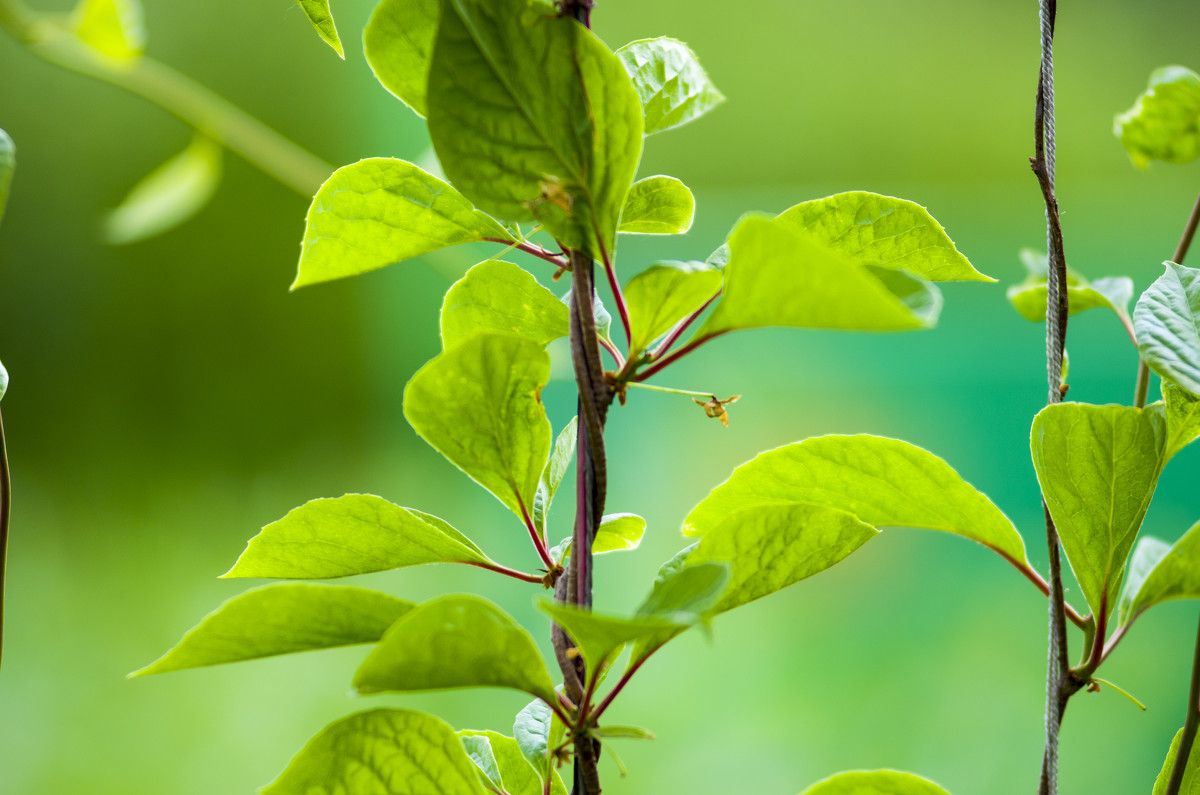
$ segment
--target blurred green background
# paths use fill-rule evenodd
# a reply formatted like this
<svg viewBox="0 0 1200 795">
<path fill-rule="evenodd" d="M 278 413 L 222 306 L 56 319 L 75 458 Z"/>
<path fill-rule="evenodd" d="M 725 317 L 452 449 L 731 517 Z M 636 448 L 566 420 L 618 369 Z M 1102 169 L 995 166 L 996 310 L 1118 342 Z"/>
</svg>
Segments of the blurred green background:
<svg viewBox="0 0 1200 795">
<path fill-rule="evenodd" d="M 524 698 L 510 692 L 472 691 L 355 700 L 347 695 L 359 648 L 127 681 L 122 676 L 156 657 L 204 614 L 249 584 L 218 580 L 256 530 L 307 499 L 365 490 L 445 517 L 507 564 L 533 567 L 524 534 L 502 507 L 415 437 L 400 415 L 401 387 L 436 350 L 440 295 L 483 251 L 463 251 L 289 294 L 307 202 L 231 155 L 216 200 L 189 224 L 125 249 L 99 244 L 98 219 L 139 177 L 188 143 L 188 129 L 147 102 L 46 65 L 0 35 L 0 123 L 17 141 L 19 164 L 0 240 L 0 355 L 13 378 L 4 406 L 16 497 L 9 571 L 9 621 L 0 691 L 0 792 L 12 795 L 253 793 L 330 719 L 381 704 L 429 709 L 459 727 L 508 729 Z M 822 433 L 865 432 L 905 438 L 944 457 L 1013 518 L 1044 568 L 1041 511 L 1028 451 L 1029 422 L 1044 400 L 1042 327 L 1022 321 L 1004 301 L 1004 285 L 1020 279 L 1017 248 L 1044 246 L 1039 192 L 1028 168 L 1037 55 L 1036 4 L 974 0 L 688 3 L 599 0 L 594 27 L 610 45 L 661 34 L 689 41 L 730 101 L 707 119 L 648 140 L 640 174 L 674 174 L 696 190 L 698 221 L 686 238 L 625 238 L 619 266 L 625 278 L 658 258 L 704 258 L 744 210 L 773 210 L 849 188 L 899 195 L 928 206 L 978 268 L 1001 279 L 1001 285 L 950 285 L 936 331 L 884 336 L 792 331 L 744 332 L 715 341 L 659 382 L 743 396 L 726 431 L 682 397 L 639 392 L 612 414 L 610 510 L 640 512 L 651 524 L 640 551 L 599 562 L 597 604 L 623 611 L 642 598 L 657 566 L 684 544 L 677 531 L 684 512 L 757 451 Z M 987 550 L 943 534 L 893 529 L 834 570 L 716 621 L 714 644 L 692 632 L 655 657 L 610 714 L 611 721 L 652 726 L 657 742 L 620 745 L 628 779 L 606 762 L 606 793 L 793 793 L 842 768 L 911 768 L 960 795 L 1033 792 L 1041 752 L 1046 602 L 1017 574 Z M 1129 107 L 1157 65 L 1200 66 L 1200 7 L 1191 1 L 1061 3 L 1057 56 L 1061 201 L 1070 264 L 1092 277 L 1127 273 L 1144 289 L 1170 255 L 1200 183 L 1200 165 L 1135 172 L 1111 132 L 1112 115 Z M 150 53 L 190 74 L 336 165 L 373 155 L 417 159 L 428 145 L 422 122 L 375 83 L 357 45 L 371 2 L 334 3 L 348 58 L 340 63 L 290 1 L 185 3 L 146 0 Z M 1102 671 L 1150 706 L 1144 714 L 1110 691 L 1073 700 L 1063 729 L 1063 793 L 1148 793 L 1183 713 L 1197 604 L 1172 602 L 1146 615 Z M 1115 319 L 1095 311 L 1071 322 L 1072 399 L 1129 402 L 1137 358 Z M 547 627 L 527 588 L 462 566 L 373 574 L 365 582 L 411 600 L 472 589 L 499 601 L 542 637 Z M 1200 450 L 1183 452 L 1166 472 L 1144 531 L 1173 541 L 1200 516 Z M 558 428 L 574 410 L 570 381 L 556 380 L 545 395 Z M 572 511 L 565 495 L 551 519 L 564 534 Z"/>
</svg>

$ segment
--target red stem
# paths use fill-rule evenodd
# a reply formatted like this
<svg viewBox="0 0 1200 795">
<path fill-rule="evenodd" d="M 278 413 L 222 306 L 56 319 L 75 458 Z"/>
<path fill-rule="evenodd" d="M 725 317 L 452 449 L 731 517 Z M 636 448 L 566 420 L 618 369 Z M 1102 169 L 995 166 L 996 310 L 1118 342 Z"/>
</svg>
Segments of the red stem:
<svg viewBox="0 0 1200 795">
<path fill-rule="evenodd" d="M 526 242 L 516 242 L 499 238 L 484 238 L 484 242 L 490 242 L 507 245 L 511 247 L 556 265 L 561 268 L 568 268 L 568 262 L 565 256 L 555 254 L 539 245 Z"/>
<path fill-rule="evenodd" d="M 540 558 L 549 570 L 554 568 L 554 564 L 544 541 L 538 531 L 522 499 L 518 495 L 518 503 L 521 510 L 522 518 Z"/>
<path fill-rule="evenodd" d="M 654 652 L 652 652 L 630 667 L 622 676 L 613 688 L 599 704 L 589 717 L 593 725 L 606 710 L 615 698 L 629 682 L 633 676 Z"/>
<path fill-rule="evenodd" d="M 687 328 L 722 294 L 719 290 L 699 308 L 685 318 L 672 329 L 670 333 L 652 353 L 651 358 L 656 360 L 662 357 L 675 343 Z"/>
<path fill-rule="evenodd" d="M 606 251 L 601 247 L 601 253 L 604 269 L 624 330 L 628 347 L 632 343 L 630 319 L 626 302 L 623 293 L 616 276 L 615 271 Z"/>
<path fill-rule="evenodd" d="M 639 382 L 644 381 L 705 343 L 725 333 L 730 330 L 722 330 L 700 338 L 694 339 L 672 353 L 650 365 L 647 369 L 639 373 L 633 380 Z"/>
<path fill-rule="evenodd" d="M 474 566 L 508 576 L 525 582 L 539 584 L 543 583 L 543 577 L 533 574 L 528 574 L 497 564 L 493 564 L 484 562 L 468 561 L 463 561 L 469 565 Z"/>
</svg>

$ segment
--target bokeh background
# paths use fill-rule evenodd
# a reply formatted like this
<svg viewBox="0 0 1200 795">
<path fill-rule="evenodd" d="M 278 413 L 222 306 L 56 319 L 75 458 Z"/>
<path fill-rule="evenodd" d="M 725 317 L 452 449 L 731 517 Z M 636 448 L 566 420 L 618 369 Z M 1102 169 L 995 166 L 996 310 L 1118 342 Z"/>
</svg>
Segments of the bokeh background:
<svg viewBox="0 0 1200 795">
<path fill-rule="evenodd" d="M 424 445 L 402 421 L 401 388 L 436 350 L 439 297 L 485 250 L 464 250 L 289 295 L 307 201 L 231 155 L 216 200 L 184 227 L 128 248 L 100 244 L 98 220 L 140 176 L 186 145 L 190 132 L 155 106 L 38 61 L 0 35 L 0 124 L 17 140 L 20 162 L 0 240 L 0 355 L 13 378 L 4 406 L 16 495 L 10 562 L 8 634 L 0 683 L 0 792 L 15 795 L 205 795 L 255 792 L 328 720 L 379 704 L 429 709 L 459 727 L 507 729 L 524 700 L 517 693 L 482 691 L 356 699 L 346 693 L 361 647 L 127 681 L 123 675 L 155 658 L 205 613 L 251 583 L 217 580 L 260 526 L 311 498 L 365 490 L 445 517 L 506 563 L 534 566 L 523 532 L 500 505 Z M 1011 312 L 1003 288 L 1021 277 L 1017 248 L 1042 245 L 1042 206 L 1029 166 L 1037 44 L 1035 4 L 981 0 L 693 3 L 599 0 L 594 27 L 610 45 L 665 34 L 690 42 L 730 101 L 706 119 L 648 140 L 640 174 L 675 174 L 697 193 L 698 221 L 687 237 L 624 239 L 619 266 L 625 278 L 658 258 L 704 258 L 745 210 L 773 211 L 836 191 L 866 188 L 926 204 L 977 266 L 1001 285 L 949 285 L 939 328 L 897 336 L 784 330 L 744 332 L 718 340 L 669 373 L 669 385 L 744 395 L 726 431 L 682 397 L 640 392 L 612 414 L 610 510 L 642 513 L 651 525 L 640 550 L 600 561 L 597 603 L 621 612 L 641 600 L 658 565 L 684 544 L 677 530 L 685 511 L 757 451 L 827 432 L 868 432 L 907 439 L 944 457 L 1013 518 L 1043 568 L 1042 516 L 1028 450 L 1029 421 L 1044 401 L 1042 329 Z M 1041 748 L 1046 602 L 1017 574 L 985 549 L 943 534 L 893 529 L 834 570 L 717 620 L 713 644 L 693 632 L 661 652 L 615 706 L 610 720 L 653 727 L 657 742 L 619 745 L 629 778 L 606 763 L 607 793 L 793 793 L 842 768 L 911 768 L 960 795 L 1033 792 Z M 1061 3 L 1058 57 L 1060 191 L 1070 264 L 1092 277 L 1129 273 L 1143 290 L 1170 255 L 1200 183 L 1200 164 L 1135 171 L 1111 133 L 1112 115 L 1129 107 L 1157 65 L 1200 66 L 1200 7 L 1191 1 Z M 347 0 L 334 6 L 349 58 L 339 62 L 290 1 L 188 3 L 146 0 L 150 54 L 182 69 L 334 164 L 385 154 L 414 160 L 428 147 L 423 123 L 375 83 L 357 45 L 371 2 Z M 1196 603 L 1169 603 L 1145 616 L 1102 672 L 1148 704 L 1144 714 L 1110 690 L 1073 700 L 1063 735 L 1063 793 L 1148 793 L 1184 711 Z M 1137 356 L 1117 322 L 1098 310 L 1071 322 L 1072 398 L 1101 403 L 1131 400 Z M 547 625 L 527 587 L 466 568 L 432 567 L 363 577 L 364 582 L 415 601 L 449 591 L 482 591 L 544 636 Z M 1173 541 L 1200 517 L 1200 450 L 1187 450 L 1167 470 L 1144 531 Z M 545 394 L 556 428 L 574 408 L 561 349 L 557 377 Z M 564 493 L 552 519 L 564 534 L 572 511 Z"/>
</svg>

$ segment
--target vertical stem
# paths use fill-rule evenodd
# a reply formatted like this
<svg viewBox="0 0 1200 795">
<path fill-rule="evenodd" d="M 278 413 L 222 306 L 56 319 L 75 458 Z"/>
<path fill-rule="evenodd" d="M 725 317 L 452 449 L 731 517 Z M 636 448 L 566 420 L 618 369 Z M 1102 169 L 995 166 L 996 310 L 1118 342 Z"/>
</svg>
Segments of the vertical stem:
<svg viewBox="0 0 1200 795">
<path fill-rule="evenodd" d="M 1137 408 L 1144 408 L 1147 402 L 1150 377 L 1150 371 L 1144 359 L 1141 358 L 1139 353 L 1139 360 L 1133 405 Z"/>
<path fill-rule="evenodd" d="M 1200 629 L 1198 629 L 1187 712 L 1183 732 L 1171 775 L 1164 795 L 1175 795 L 1179 794 L 1187 764 L 1200 722 Z"/>
<path fill-rule="evenodd" d="M 2 659 L 4 626 L 6 563 L 11 507 L 11 481 L 2 418 L 0 418 L 0 659 Z"/>
</svg>

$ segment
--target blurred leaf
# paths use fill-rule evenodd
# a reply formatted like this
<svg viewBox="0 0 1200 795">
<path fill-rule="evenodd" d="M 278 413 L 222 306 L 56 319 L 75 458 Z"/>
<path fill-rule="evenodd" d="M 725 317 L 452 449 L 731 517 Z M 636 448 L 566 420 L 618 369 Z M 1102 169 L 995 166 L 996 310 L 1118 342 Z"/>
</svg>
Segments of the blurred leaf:
<svg viewBox="0 0 1200 795">
<path fill-rule="evenodd" d="M 71 14 L 71 26 L 76 36 L 98 54 L 119 61 L 128 61 L 138 58 L 145 49 L 145 32 L 142 8 L 138 0 L 80 0 Z"/>
<path fill-rule="evenodd" d="M 689 536 L 705 536 L 721 527 L 732 514 L 761 506 L 785 507 L 797 502 L 845 511 L 875 527 L 895 526 L 924 528 L 957 534 L 978 542 L 1018 564 L 1027 562 L 1023 542 L 1009 519 L 989 499 L 966 482 L 941 459 L 906 442 L 868 435 L 848 436 L 832 435 L 814 438 L 768 451 L 736 469 L 731 477 L 694 508 L 684 521 L 683 532 Z"/>
<path fill-rule="evenodd" d="M 1200 522 L 1190 529 L 1171 547 L 1156 539 L 1146 539 L 1139 545 L 1140 559 L 1136 552 L 1125 590 L 1122 594 L 1122 611 L 1118 618 L 1121 625 L 1130 623 L 1146 610 L 1158 604 L 1175 599 L 1200 599 Z"/>
<path fill-rule="evenodd" d="M 251 540 L 231 570 L 221 577 L 228 578 L 324 579 L 348 576 L 437 562 L 490 563 L 490 559 L 472 542 L 441 519 L 395 505 L 377 496 L 365 494 L 348 494 L 341 497 L 316 499 L 290 511 L 285 517 L 267 526 Z"/>
<path fill-rule="evenodd" d="M 5 367 L 0 362 L 0 400 L 2 400 L 7 391 L 9 383 L 9 376 Z"/>
<path fill-rule="evenodd" d="M 652 266 L 630 280 L 624 290 L 632 332 L 631 352 L 645 350 L 653 341 L 667 332 L 682 319 L 702 306 L 721 289 L 722 276 L 720 271 L 704 263 L 694 262 L 664 262 Z"/>
<path fill-rule="evenodd" d="M 184 635 L 178 644 L 153 663 L 132 673 L 131 677 L 241 661 L 310 650 L 377 642 L 394 621 L 412 608 L 413 604 L 376 591 L 354 587 L 283 583 L 255 588 L 225 602 Z"/>
<path fill-rule="evenodd" d="M 1171 545 L 1159 539 L 1149 536 L 1143 536 L 1138 539 L 1131 555 L 1118 601 L 1117 612 L 1117 626 L 1128 624 L 1136 616 L 1133 611 L 1134 603 L 1147 578 L 1171 549 Z"/>
<path fill-rule="evenodd" d="M 552 431 L 539 395 L 549 378 L 551 360 L 541 344 L 509 334 L 479 333 L 436 357 L 413 375 L 404 392 L 404 415 L 415 431 L 433 447 L 522 518 L 531 508 L 550 449 Z"/>
<path fill-rule="evenodd" d="M 543 346 L 569 333 L 569 313 L 566 306 L 530 274 L 514 264 L 496 260 L 489 260 L 473 266 L 447 293 L 441 311 L 441 334 L 444 348 L 450 348 L 479 331 L 505 332 L 525 337 Z"/>
<path fill-rule="evenodd" d="M 454 188 L 407 161 L 388 158 L 371 158 L 338 169 L 320 188 L 308 211 L 298 274 L 291 289 L 370 271 L 446 247 L 491 238 L 509 240 L 509 233 L 497 222 L 476 208 Z"/>
<path fill-rule="evenodd" d="M 631 186 L 622 211 L 618 231 L 623 233 L 669 235 L 685 233 L 690 229 L 694 218 L 695 202 L 693 194 L 680 180 L 666 176 L 651 176 L 638 181 Z"/>
<path fill-rule="evenodd" d="M 430 61 L 437 31 L 439 4 L 438 0 L 382 0 L 375 8 L 364 30 L 364 52 L 371 69 L 383 87 L 422 117 L 426 116 L 426 92 L 429 79 Z"/>
<path fill-rule="evenodd" d="M 661 37 L 636 41 L 621 48 L 616 53 L 633 82 L 644 108 L 645 131 L 647 135 L 683 125 L 707 113 L 726 99 L 714 86 L 695 55 L 685 43 L 669 38 Z"/>
<path fill-rule="evenodd" d="M 860 265 L 844 253 L 824 245 L 787 221 L 751 216 L 740 221 L 729 238 L 730 258 L 724 269 L 724 294 L 694 338 L 701 338 L 736 329 L 775 326 L 870 330 L 906 330 L 934 326 L 942 299 L 934 285 L 898 271 Z"/>
<path fill-rule="evenodd" d="M 573 458 L 576 449 L 577 435 L 577 417 L 572 417 L 571 421 L 566 425 L 556 438 L 552 453 L 543 470 L 534 499 L 533 516 L 535 527 L 545 537 L 546 519 L 553 499 Z"/>
<path fill-rule="evenodd" d="M 1135 306 L 1133 321 L 1139 349 L 1144 360 L 1151 369 L 1194 395 L 1200 395 L 1200 270 L 1166 261 L 1166 271 L 1142 295 Z"/>
<path fill-rule="evenodd" d="M 1200 398 L 1168 380 L 1164 379 L 1160 384 L 1163 397 L 1162 409 L 1166 422 L 1168 435 L 1165 455 L 1168 460 L 1200 436 Z"/>
<path fill-rule="evenodd" d="M 1094 615 L 1109 615 L 1116 606 L 1124 567 L 1151 499 L 1165 459 L 1166 423 L 1155 411 L 1119 406 L 1097 406 L 1078 403 L 1064 403 L 1045 407 L 1034 419 L 1031 436 L 1034 466 L 1051 515 L 1057 527 L 1065 552 Z"/>
<path fill-rule="evenodd" d="M 551 5 L 525 0 L 449 0 L 445 1 L 430 68 L 428 102 L 430 136 L 448 178 L 481 207 L 502 218 L 515 221 L 535 219 L 561 244 L 600 258 L 602 253 L 612 252 L 618 219 L 642 151 L 642 114 L 637 95 L 618 59 L 587 29 L 572 19 L 559 18 Z"/>
<path fill-rule="evenodd" d="M 940 224 L 921 206 L 910 201 L 857 190 L 795 205 L 777 216 L 781 221 L 807 231 L 819 242 L 848 255 L 861 264 L 901 270 L 930 281 L 996 281 L 977 271 L 957 249 Z"/>
<path fill-rule="evenodd" d="M 5 130 L 0 127 L 0 221 L 3 220 L 9 192 L 16 164 L 16 153 L 15 144 Z"/>
<path fill-rule="evenodd" d="M 1139 97 L 1131 109 L 1115 118 L 1114 131 L 1138 168 L 1146 168 L 1151 161 L 1156 159 L 1175 164 L 1186 164 L 1200 156 L 1200 76 L 1183 66 L 1167 66 L 1152 72 L 1147 91 Z"/>
<path fill-rule="evenodd" d="M 1195 795 L 1200 789 L 1200 743 L 1193 743 L 1191 750 L 1187 759 L 1179 790 L 1180 795 Z M 1169 784 L 1181 743 L 1184 730 L 1181 728 L 1174 737 L 1159 775 L 1156 780 L 1152 795 L 1165 795 Z"/>
<path fill-rule="evenodd" d="M 313 27 L 321 38 L 345 61 L 345 56 L 342 44 L 339 37 L 333 17 L 332 17 L 328 0 L 297 0 Z"/>
<path fill-rule="evenodd" d="M 593 728 L 593 734 L 598 737 L 613 739 L 655 740 L 657 736 L 650 730 L 642 727 L 615 725 L 605 725 Z"/>
<path fill-rule="evenodd" d="M 671 621 L 693 624 L 706 623 L 716 612 L 716 608 L 730 580 L 730 566 L 726 563 L 698 563 L 694 565 L 676 565 L 676 557 L 660 568 L 650 593 L 636 611 L 635 617 L 661 617 Z M 630 659 L 630 670 L 683 630 L 666 635 L 654 635 L 643 637 L 635 643 Z"/>
<path fill-rule="evenodd" d="M 1128 305 L 1133 295 L 1134 286 L 1131 279 L 1124 277 L 1107 277 L 1091 282 L 1075 271 L 1067 270 L 1068 311 L 1071 316 L 1092 308 L 1101 307 L 1110 309 L 1124 322 L 1129 322 Z M 1047 284 L 1048 259 L 1046 254 L 1029 249 L 1023 249 L 1018 253 L 1028 273 L 1024 281 L 1007 289 L 1007 298 L 1021 315 L 1032 322 L 1045 322 L 1048 291 Z"/>
<path fill-rule="evenodd" d="M 553 684 L 533 638 L 507 614 L 487 600 L 475 596 L 457 595 L 443 597 L 418 605 L 396 622 L 358 669 L 353 686 L 359 693 L 406 692 L 474 687 L 500 687 L 521 690 L 549 702 L 556 698 Z"/>
<path fill-rule="evenodd" d="M 565 740 L 566 728 L 547 704 L 539 699 L 535 699 L 517 714 L 514 724 L 514 740 L 517 744 L 520 752 L 537 773 L 542 783 L 555 769 L 552 753 Z M 553 781 L 555 792 L 562 784 L 555 772 Z"/>
<path fill-rule="evenodd" d="M 486 733 L 465 730 L 461 730 L 456 733 L 469 757 L 478 769 L 481 781 L 485 788 L 498 792 L 504 791 L 504 785 L 490 741 Z"/>
<path fill-rule="evenodd" d="M 186 221 L 203 209 L 215 193 L 220 179 L 222 146 L 199 132 L 186 150 L 169 160 L 137 183 L 118 206 L 107 213 L 103 223 L 104 237 L 109 244 L 124 245 L 140 241 L 162 233 Z"/>
<path fill-rule="evenodd" d="M 949 795 L 946 791 L 932 782 L 911 773 L 887 770 L 878 771 L 855 771 L 838 774 L 817 783 L 807 790 L 801 795 Z"/>
<path fill-rule="evenodd" d="M 475 767 L 451 728 L 435 716 L 408 710 L 378 709 L 353 715 L 332 723 L 301 750 L 277 779 L 261 791 L 263 795 L 397 795 L 401 793 L 430 792 L 439 795 L 485 795 Z M 405 782 L 411 784 L 399 790 L 391 785 Z"/>
<path fill-rule="evenodd" d="M 494 731 L 481 731 L 465 730 L 458 733 L 470 755 L 473 744 L 478 749 L 481 760 L 492 765 L 491 770 L 485 770 L 481 764 L 481 769 L 489 775 L 494 771 L 497 790 L 512 795 L 542 795 L 544 780 L 525 758 L 517 741 Z M 566 789 L 555 771 L 550 792 L 556 795 L 567 795 Z M 482 746 L 486 743 L 486 751 Z"/>
<path fill-rule="evenodd" d="M 733 513 L 703 537 L 698 547 L 687 559 L 687 566 L 708 562 L 724 562 L 730 565 L 730 581 L 715 611 L 724 612 L 782 589 L 832 567 L 877 535 L 879 531 L 847 512 L 818 505 L 792 503 L 764 505 Z"/>
</svg>

